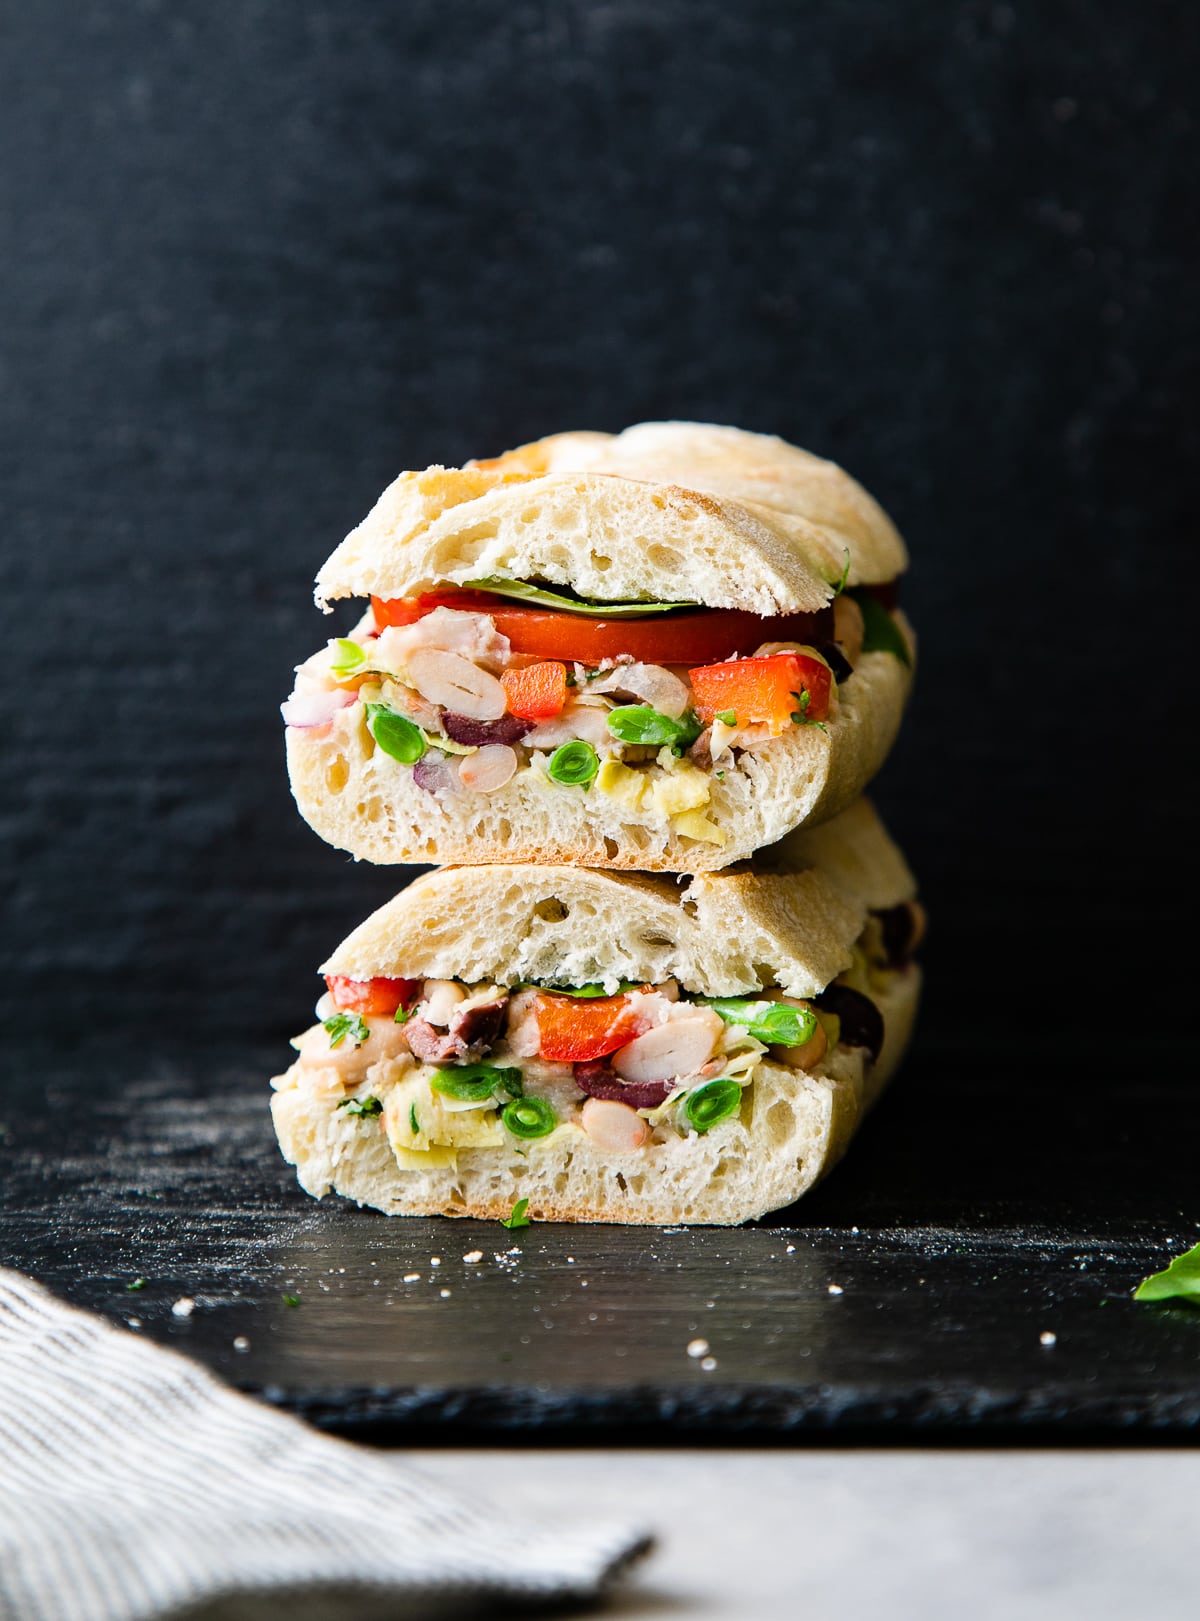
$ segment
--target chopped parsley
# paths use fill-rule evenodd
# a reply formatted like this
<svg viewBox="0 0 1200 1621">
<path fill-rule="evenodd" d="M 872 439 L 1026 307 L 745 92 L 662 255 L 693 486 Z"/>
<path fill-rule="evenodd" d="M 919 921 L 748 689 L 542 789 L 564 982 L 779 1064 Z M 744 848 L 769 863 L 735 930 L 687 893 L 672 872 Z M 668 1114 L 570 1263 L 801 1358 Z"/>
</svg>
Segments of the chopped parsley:
<svg viewBox="0 0 1200 1621">
<path fill-rule="evenodd" d="M 410 1128 L 414 1136 L 420 1134 L 421 1130 L 416 1110 L 415 1102 L 410 1105 L 409 1118 Z"/>
<path fill-rule="evenodd" d="M 738 724 L 735 710 L 728 709 L 716 712 L 715 719 L 729 727 L 734 727 Z"/>
<path fill-rule="evenodd" d="M 300 1299 L 297 1295 L 284 1293 L 281 1297 L 283 1304 L 290 1308 L 294 1308 L 299 1307 L 301 1303 Z"/>
<path fill-rule="evenodd" d="M 323 1028 L 329 1038 L 330 1048 L 337 1048 L 348 1034 L 355 1045 L 361 1045 L 369 1039 L 370 1028 L 363 1017 L 359 1014 L 338 1013 L 323 1021 Z"/>
<path fill-rule="evenodd" d="M 364 1098 L 349 1097 L 337 1103 L 336 1108 L 344 1111 L 350 1116 L 370 1118 L 380 1115 L 383 1106 L 380 1100 L 374 1096 L 368 1096 Z"/>
<path fill-rule="evenodd" d="M 146 1279 L 140 1276 L 125 1285 L 127 1292 L 137 1292 L 143 1290 L 146 1286 Z"/>
</svg>

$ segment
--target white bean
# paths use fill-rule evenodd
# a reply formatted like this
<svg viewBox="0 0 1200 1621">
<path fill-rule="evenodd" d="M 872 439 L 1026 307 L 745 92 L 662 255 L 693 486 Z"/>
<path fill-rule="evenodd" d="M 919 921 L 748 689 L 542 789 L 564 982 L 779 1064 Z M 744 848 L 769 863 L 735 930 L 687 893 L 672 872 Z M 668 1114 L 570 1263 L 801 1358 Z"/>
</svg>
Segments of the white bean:
<svg viewBox="0 0 1200 1621">
<path fill-rule="evenodd" d="M 698 1010 L 695 1016 L 673 1019 L 646 1032 L 615 1052 L 611 1060 L 613 1069 L 625 1081 L 640 1083 L 669 1080 L 695 1074 L 709 1058 L 724 1027 L 720 1017 L 705 1010 Z"/>
<path fill-rule="evenodd" d="M 299 1061 L 304 1068 L 333 1068 L 344 1078 L 360 1074 L 379 1060 L 407 1051 L 407 1043 L 403 1026 L 396 1025 L 393 1019 L 380 1017 L 366 1017 L 370 1033 L 368 1039 L 357 1045 L 350 1032 L 345 1033 L 335 1046 L 331 1046 L 329 1035 L 321 1025 L 313 1026 L 300 1038 Z"/>
<path fill-rule="evenodd" d="M 631 695 L 670 718 L 679 718 L 689 705 L 691 693 L 688 685 L 662 666 L 637 662 L 624 666 L 619 666 L 600 679 L 589 683 L 588 690 L 601 693 L 618 693 Z"/>
<path fill-rule="evenodd" d="M 581 1121 L 585 1133 L 601 1148 L 609 1152 L 618 1153 L 634 1151 L 645 1143 L 649 1130 L 647 1122 L 627 1105 L 618 1101 L 589 1098 L 582 1108 Z"/>
<path fill-rule="evenodd" d="M 407 675 L 422 696 L 445 709 L 472 719 L 486 721 L 498 719 L 506 712 L 506 699 L 503 687 L 496 678 L 457 654 L 429 649 L 421 649 L 412 653 L 407 662 Z"/>
<path fill-rule="evenodd" d="M 447 1027 L 453 1014 L 466 995 L 464 988 L 455 981 L 427 979 L 422 987 L 422 1001 L 417 1010 L 417 1016 L 434 1026 Z"/>
<path fill-rule="evenodd" d="M 518 761 L 516 753 L 510 746 L 503 744 L 488 744 L 479 748 L 475 754 L 461 758 L 459 774 L 464 787 L 477 792 L 486 793 L 496 791 L 510 781 L 517 769 Z"/>
</svg>

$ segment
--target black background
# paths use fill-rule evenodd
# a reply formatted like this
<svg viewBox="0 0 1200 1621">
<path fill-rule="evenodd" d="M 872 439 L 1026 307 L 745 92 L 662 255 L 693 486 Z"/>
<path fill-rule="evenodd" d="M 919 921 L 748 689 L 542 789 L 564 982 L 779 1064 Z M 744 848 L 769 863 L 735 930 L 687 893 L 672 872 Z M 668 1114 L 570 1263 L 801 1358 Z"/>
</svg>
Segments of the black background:
<svg viewBox="0 0 1200 1621">
<path fill-rule="evenodd" d="M 918 692 L 877 798 L 918 869 L 933 919 L 919 1054 L 960 1071 L 968 1123 L 973 1063 L 1011 1061 L 1026 1088 L 1163 1063 L 1189 1001 L 1192 916 L 1181 890 L 1193 819 L 1188 783 L 1197 394 L 1195 12 L 1185 4 L 720 4 L 699 0 L 539 4 L 41 4 L 0 10 L 0 175 L 5 241 L 0 364 L 5 632 L 6 1029 L 29 1043 L 112 1043 L 142 1059 L 158 1050 L 279 1041 L 307 1020 L 319 959 L 396 884 L 397 870 L 357 866 L 309 833 L 288 797 L 277 708 L 295 664 L 332 631 L 308 595 L 315 568 L 399 469 L 491 453 L 551 431 L 679 415 L 774 431 L 845 464 L 885 503 L 915 558 L 905 599 L 923 642 Z"/>
</svg>

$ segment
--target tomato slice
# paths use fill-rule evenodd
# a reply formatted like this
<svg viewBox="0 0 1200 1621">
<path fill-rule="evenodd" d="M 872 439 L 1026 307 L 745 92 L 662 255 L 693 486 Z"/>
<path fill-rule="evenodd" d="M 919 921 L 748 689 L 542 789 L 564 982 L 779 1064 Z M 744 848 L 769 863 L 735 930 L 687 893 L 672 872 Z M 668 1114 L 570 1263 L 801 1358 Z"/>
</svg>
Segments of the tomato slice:
<svg viewBox="0 0 1200 1621">
<path fill-rule="evenodd" d="M 794 713 L 802 709 L 806 720 L 821 721 L 828 715 L 832 686 L 832 671 L 816 653 L 789 652 L 710 665 L 689 670 L 699 718 L 708 725 L 718 713 L 733 712 L 739 725 L 767 725 L 777 733 L 785 729 Z M 803 693 L 809 693 L 806 707 L 803 701 Z"/>
<path fill-rule="evenodd" d="M 685 610 L 643 619 L 616 619 L 524 606 L 484 592 L 446 590 L 407 599 L 371 598 L 376 622 L 381 626 L 410 624 L 440 606 L 489 614 L 499 632 L 508 637 L 513 651 L 545 659 L 594 664 L 626 654 L 641 662 L 664 664 L 705 664 L 750 651 L 765 641 L 819 642 L 833 639 L 833 610 L 769 617 L 728 609 Z"/>
<path fill-rule="evenodd" d="M 582 1062 L 606 1056 L 633 1039 L 639 1032 L 641 1020 L 625 995 L 584 1000 L 539 992 L 534 1009 L 540 1035 L 540 1057 L 551 1062 Z"/>
<path fill-rule="evenodd" d="M 325 976 L 326 984 L 337 1007 L 343 1011 L 369 1015 L 383 1016 L 394 1015 L 400 1006 L 407 1004 L 421 988 L 423 981 L 419 979 L 377 977 L 362 982 L 345 976 Z"/>
<path fill-rule="evenodd" d="M 550 661 L 507 670 L 500 676 L 509 712 L 522 719 L 537 720 L 549 718 L 559 714 L 565 705 L 568 693 L 565 664 L 559 661 Z"/>
</svg>

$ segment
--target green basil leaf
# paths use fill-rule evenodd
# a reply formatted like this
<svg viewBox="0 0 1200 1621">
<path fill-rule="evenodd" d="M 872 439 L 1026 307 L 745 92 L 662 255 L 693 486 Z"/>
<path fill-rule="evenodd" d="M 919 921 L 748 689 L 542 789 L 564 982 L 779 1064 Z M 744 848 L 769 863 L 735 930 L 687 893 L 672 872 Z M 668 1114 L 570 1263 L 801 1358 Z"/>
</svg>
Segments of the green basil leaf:
<svg viewBox="0 0 1200 1621">
<path fill-rule="evenodd" d="M 382 751 L 402 763 L 413 764 L 425 754 L 427 745 L 424 733 L 410 719 L 385 705 L 368 703 L 366 707 L 368 729 Z"/>
<path fill-rule="evenodd" d="M 347 638 L 334 638 L 331 644 L 335 650 L 335 656 L 330 665 L 331 671 L 337 676 L 347 676 L 360 670 L 366 663 L 366 651 L 359 643 Z"/>
<path fill-rule="evenodd" d="M 563 785 L 586 785 L 594 779 L 599 769 L 598 755 L 590 743 L 577 739 L 559 746 L 551 756 L 547 764 L 547 772 L 552 780 Z"/>
<path fill-rule="evenodd" d="M 908 645 L 894 618 L 878 599 L 863 588 L 856 588 L 849 593 L 858 604 L 863 616 L 864 626 L 863 652 L 888 652 L 896 657 L 907 667 L 911 668 L 912 662 Z"/>
<path fill-rule="evenodd" d="M 374 1096 L 369 1096 L 361 1099 L 353 1097 L 344 1099 L 336 1105 L 336 1109 L 343 1110 L 349 1115 L 361 1118 L 373 1118 L 381 1114 L 383 1106 L 380 1100 Z"/>
<path fill-rule="evenodd" d="M 1134 1299 L 1141 1300 L 1181 1299 L 1200 1305 L 1200 1243 L 1190 1250 L 1175 1257 L 1165 1269 L 1146 1278 L 1134 1292 Z"/>
<path fill-rule="evenodd" d="M 337 1048 L 348 1034 L 356 1046 L 363 1044 L 370 1037 L 370 1028 L 363 1017 L 358 1014 L 339 1013 L 323 1021 L 323 1028 L 328 1036 L 330 1047 Z"/>
<path fill-rule="evenodd" d="M 509 1102 L 502 1112 L 502 1123 L 513 1136 L 526 1140 L 541 1138 L 553 1131 L 557 1124 L 557 1118 L 552 1107 L 541 1098 L 525 1096 Z"/>
<path fill-rule="evenodd" d="M 530 1226 L 530 1219 L 527 1214 L 529 1198 L 521 1198 L 514 1203 L 509 1218 L 500 1220 L 500 1225 L 510 1230 Z"/>
<path fill-rule="evenodd" d="M 698 1133 L 703 1133 L 735 1113 L 740 1108 L 742 1089 L 740 1085 L 729 1077 L 721 1077 L 706 1083 L 687 1095 L 684 1104 L 684 1113 L 689 1122 Z"/>
<path fill-rule="evenodd" d="M 688 747 L 696 740 L 702 729 L 697 717 L 689 712 L 678 720 L 664 715 L 647 705 L 627 705 L 612 709 L 607 718 L 608 729 L 619 740 L 630 745 Z"/>
<path fill-rule="evenodd" d="M 666 613 L 681 608 L 694 608 L 700 606 L 696 601 L 664 602 L 615 602 L 597 601 L 566 595 L 524 582 L 503 577 L 488 577 L 464 583 L 463 589 L 483 591 L 560 611 L 605 618 L 628 618 Z"/>
<path fill-rule="evenodd" d="M 818 1023 L 815 1012 L 787 1004 L 753 999 L 728 998 L 708 1000 L 704 1003 L 713 1009 L 726 1023 L 745 1026 L 751 1036 L 767 1045 L 802 1046 L 813 1037 Z"/>
<path fill-rule="evenodd" d="M 539 987 L 550 993 L 581 999 L 592 999 L 614 994 L 623 994 L 640 988 L 642 982 L 633 982 L 621 980 L 617 993 L 608 993 L 602 984 L 594 983 L 576 987 L 548 984 Z"/>
<path fill-rule="evenodd" d="M 500 1067 L 480 1062 L 452 1067 L 438 1068 L 430 1080 L 431 1089 L 460 1101 L 483 1101 L 491 1097 L 498 1091 L 504 1091 L 515 1097 L 521 1096 L 523 1089 L 520 1069 L 513 1067 Z"/>
</svg>

